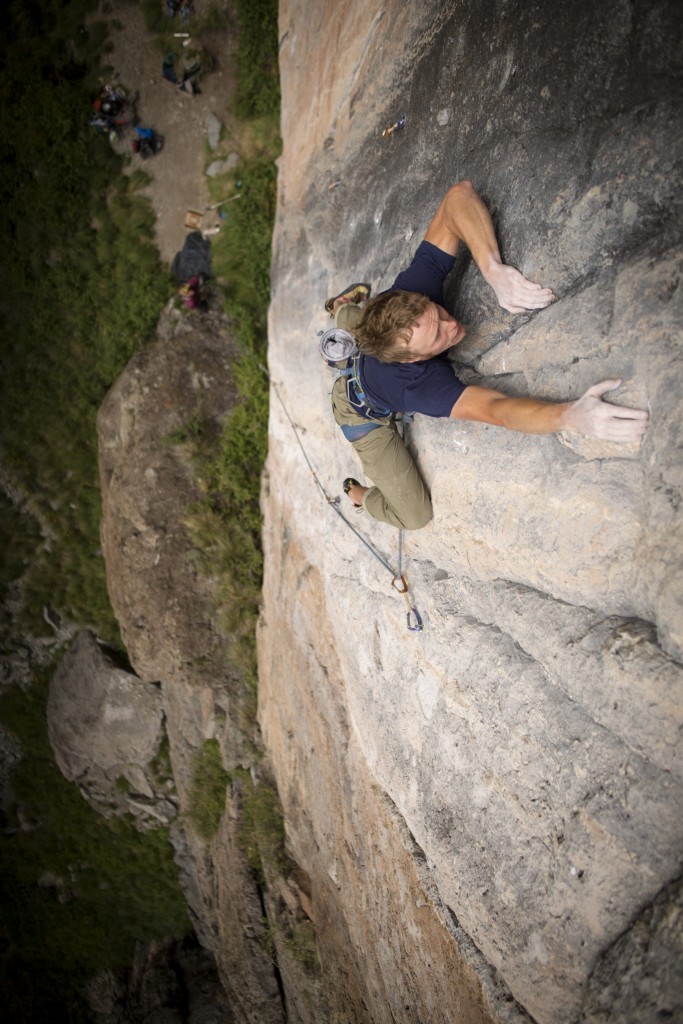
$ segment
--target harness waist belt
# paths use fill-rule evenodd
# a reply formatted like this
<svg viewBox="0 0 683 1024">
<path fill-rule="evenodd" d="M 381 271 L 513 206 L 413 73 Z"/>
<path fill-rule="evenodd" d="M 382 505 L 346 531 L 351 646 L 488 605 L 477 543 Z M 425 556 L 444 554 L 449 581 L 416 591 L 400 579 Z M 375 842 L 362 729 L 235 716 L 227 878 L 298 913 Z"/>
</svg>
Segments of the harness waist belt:
<svg viewBox="0 0 683 1024">
<path fill-rule="evenodd" d="M 383 419 L 392 415 L 391 410 L 385 409 L 379 409 L 370 405 L 362 389 L 362 385 L 358 376 L 357 366 L 354 359 L 353 367 L 346 375 L 346 388 L 347 398 L 358 414 L 368 419 Z"/>
</svg>

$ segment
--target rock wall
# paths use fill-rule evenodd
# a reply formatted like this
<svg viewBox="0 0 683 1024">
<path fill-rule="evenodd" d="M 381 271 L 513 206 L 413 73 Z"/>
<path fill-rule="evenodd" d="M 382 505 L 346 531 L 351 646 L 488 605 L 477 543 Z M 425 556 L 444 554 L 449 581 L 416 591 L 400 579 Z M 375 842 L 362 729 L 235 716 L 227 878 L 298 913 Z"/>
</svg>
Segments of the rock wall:
<svg viewBox="0 0 683 1024">
<path fill-rule="evenodd" d="M 185 524 L 189 506 L 202 496 L 188 447 L 178 442 L 191 423 L 199 418 L 209 435 L 219 433 L 236 399 L 231 367 L 236 355 L 226 317 L 214 311 L 189 317 L 169 307 L 161 317 L 156 343 L 136 353 L 105 399 L 98 415 L 100 474 L 103 499 L 102 540 L 110 597 L 133 668 L 144 684 L 158 683 L 181 816 L 171 835 L 193 924 L 201 943 L 213 951 L 236 1020 L 262 1024 L 281 1024 L 284 1009 L 271 957 L 265 948 L 262 898 L 238 838 L 241 796 L 238 784 L 228 788 L 225 813 L 216 836 L 207 844 L 188 823 L 196 758 L 206 740 L 218 739 L 225 768 L 231 770 L 243 761 L 243 747 L 256 739 L 243 729 L 246 687 L 238 672 L 228 667 L 227 642 L 214 623 L 215 582 L 197 570 L 191 539 Z"/>
<path fill-rule="evenodd" d="M 47 709 L 48 733 L 58 767 L 68 780 L 77 784 L 85 797 L 97 811 L 105 816 L 132 814 L 140 830 L 170 824 L 176 816 L 177 809 L 171 772 L 159 755 L 164 735 L 164 719 L 160 689 L 152 683 L 145 682 L 116 664 L 113 654 L 101 646 L 89 632 L 81 631 L 61 661 L 51 681 Z"/>
<path fill-rule="evenodd" d="M 672 3 L 626 0 L 553 6 L 499 0 L 373 4 L 282 0 L 280 12 L 283 150 L 274 251 L 270 331 L 271 409 L 269 458 L 263 496 L 266 573 L 260 640 L 259 719 L 284 805 L 289 849 L 311 878 L 311 904 L 331 1021 L 536 1021 L 544 1023 L 652 1020 L 682 1014 L 680 896 L 683 807 L 683 601 L 680 295 L 681 222 L 680 26 Z M 616 400 L 651 410 L 651 428 L 638 451 L 562 437 L 519 436 L 490 426 L 416 418 L 409 438 L 432 494 L 436 515 L 427 529 L 405 536 L 403 563 L 425 631 L 412 634 L 389 574 L 337 517 L 317 489 L 284 409 L 294 422 L 308 459 L 331 497 L 360 466 L 329 413 L 331 379 L 317 356 L 315 332 L 327 326 L 322 302 L 353 280 L 385 288 L 408 261 L 448 185 L 468 177 L 492 209 L 504 259 L 555 290 L 559 301 L 537 315 L 511 316 L 501 309 L 464 253 L 448 290 L 449 303 L 470 329 L 456 356 L 458 373 L 509 393 L 568 400 L 601 379 L 624 378 Z M 397 560 L 397 534 L 388 527 L 353 515 L 353 524 L 391 565 Z M 381 130 L 405 111 L 406 127 L 388 139 Z"/>
</svg>

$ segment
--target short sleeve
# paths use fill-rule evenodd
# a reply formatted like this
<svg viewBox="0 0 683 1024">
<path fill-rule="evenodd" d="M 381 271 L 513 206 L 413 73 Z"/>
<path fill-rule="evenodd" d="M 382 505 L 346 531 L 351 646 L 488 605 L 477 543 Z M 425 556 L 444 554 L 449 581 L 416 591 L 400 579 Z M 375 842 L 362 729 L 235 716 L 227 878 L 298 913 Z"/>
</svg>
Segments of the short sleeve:
<svg viewBox="0 0 683 1024">
<path fill-rule="evenodd" d="M 373 405 L 396 412 L 417 412 L 434 417 L 449 417 L 455 403 L 466 388 L 455 374 L 451 363 L 443 354 L 423 362 L 407 363 L 381 363 L 373 357 L 363 357 L 361 364 L 361 375 L 365 392 Z"/>
<path fill-rule="evenodd" d="M 401 290 L 418 293 L 441 305 L 444 303 L 443 290 L 444 282 L 455 262 L 455 257 L 445 252 L 429 242 L 423 241 L 417 249 L 409 267 L 400 273 L 395 280 L 390 290 Z"/>
</svg>

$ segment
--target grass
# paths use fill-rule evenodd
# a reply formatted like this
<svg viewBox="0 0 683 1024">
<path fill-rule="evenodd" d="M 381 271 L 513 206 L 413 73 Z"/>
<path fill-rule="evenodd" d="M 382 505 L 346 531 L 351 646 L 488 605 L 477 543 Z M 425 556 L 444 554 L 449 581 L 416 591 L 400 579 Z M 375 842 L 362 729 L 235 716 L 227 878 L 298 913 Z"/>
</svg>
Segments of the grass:
<svg viewBox="0 0 683 1024">
<path fill-rule="evenodd" d="M 10 651 L 27 636 L 51 633 L 41 617 L 45 603 L 114 644 L 121 642 L 107 596 L 104 565 L 99 549 L 100 500 L 95 419 L 100 402 L 134 351 L 152 335 L 158 312 L 173 287 L 151 242 L 154 214 L 139 193 L 145 175 L 123 176 L 121 161 L 88 124 L 93 96 L 100 90 L 95 77 L 108 47 L 103 23 L 87 21 L 94 4 L 41 0 L 30 5 L 16 2 L 4 5 L 0 14 L 3 75 L 0 81 L 0 270 L 4 285 L 0 303 L 0 463 L 14 499 L 0 498 L 0 605 L 0 648 Z M 3 1019 L 9 1022 L 91 1021 L 82 996 L 83 983 L 102 968 L 130 964 L 136 942 L 191 930 L 166 829 L 140 834 L 130 819 L 103 819 L 59 773 L 47 737 L 45 705 L 49 667 L 36 671 L 30 690 L 10 689 L 0 701 L 0 719 L 21 741 L 23 756 L 12 782 L 14 805 L 6 811 L 0 841 L 0 876 Z M 21 616 L 8 613 L 8 593 L 21 595 Z"/>
<path fill-rule="evenodd" d="M 197 834 L 208 844 L 217 833 L 224 809 L 227 786 L 230 780 L 230 775 L 223 767 L 219 743 L 215 738 L 205 741 L 195 756 L 193 771 L 193 778 L 190 793 L 190 809 L 188 817 Z"/>
<path fill-rule="evenodd" d="M 238 85 L 235 107 L 238 116 L 245 118 L 254 118 L 264 115 L 269 116 L 279 109 L 278 44 L 277 30 L 278 20 L 278 0 L 236 0 L 239 36 Z"/>
<path fill-rule="evenodd" d="M 153 212 L 139 193 L 146 176 L 122 176 L 121 161 L 87 124 L 94 88 L 85 68 L 72 61 L 61 68 L 43 53 L 44 39 L 35 53 L 20 40 L 5 55 L 5 72 L 0 85 L 0 154 L 3 201 L 0 207 L 0 233 L 5 241 L 0 267 L 5 287 L 0 302 L 0 403 L 4 412 L 0 436 L 0 460 L 11 481 L 31 496 L 31 509 L 43 539 L 35 544 L 23 581 L 24 609 L 20 629 L 43 632 L 42 607 L 49 602 L 74 620 L 94 627 L 107 639 L 117 643 L 118 633 L 109 605 L 99 543 L 100 502 L 96 444 L 95 416 L 105 394 L 137 347 L 149 337 L 171 285 L 152 244 Z"/>
<path fill-rule="evenodd" d="M 12 583 L 21 577 L 30 563 L 33 552 L 40 542 L 40 532 L 35 519 L 26 508 L 24 504 L 14 504 L 0 490 L 0 595 L 5 594 Z M 2 623 L 0 623 L 0 636 L 3 631 Z"/>
<path fill-rule="evenodd" d="M 255 783 L 248 772 L 242 771 L 238 773 L 243 799 L 240 829 L 240 842 L 251 868 L 262 884 L 266 881 L 268 870 L 273 871 L 281 875 L 286 873 L 288 861 L 285 849 L 285 834 L 283 813 L 276 788 L 271 784 L 262 780 Z"/>
</svg>

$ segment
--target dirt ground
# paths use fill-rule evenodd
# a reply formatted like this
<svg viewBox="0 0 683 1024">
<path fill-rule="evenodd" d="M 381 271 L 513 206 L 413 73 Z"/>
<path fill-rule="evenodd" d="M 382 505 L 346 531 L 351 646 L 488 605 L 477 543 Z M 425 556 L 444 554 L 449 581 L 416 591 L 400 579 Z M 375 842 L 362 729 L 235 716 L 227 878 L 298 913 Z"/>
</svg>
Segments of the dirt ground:
<svg viewBox="0 0 683 1024">
<path fill-rule="evenodd" d="M 235 29 L 192 36 L 193 23 L 197 23 L 209 0 L 195 0 L 195 12 L 185 25 L 177 17 L 173 19 L 173 31 L 190 33 L 190 45 L 200 42 L 215 60 L 215 67 L 200 79 L 200 95 L 190 96 L 162 77 L 163 54 L 155 37 L 146 30 L 141 10 L 126 3 L 116 4 L 113 15 L 122 25 L 121 30 L 113 29 L 110 36 L 115 48 L 109 58 L 114 70 L 113 79 L 131 93 L 138 93 L 137 112 L 142 126 L 152 128 L 164 137 L 165 144 L 162 152 L 146 160 L 131 152 L 132 133 L 128 130 L 116 145 L 117 149 L 132 156 L 131 169 L 141 167 L 154 179 L 147 190 L 157 216 L 156 239 L 163 260 L 170 263 L 178 250 L 182 248 L 188 229 L 184 222 L 188 209 L 204 211 L 209 202 L 205 168 L 212 158 L 207 145 L 207 117 L 212 111 L 220 118 L 226 129 L 218 158 L 230 152 L 230 139 L 235 126 L 229 108 L 235 81 Z M 184 40 L 179 37 L 176 53 L 181 54 Z"/>
</svg>

